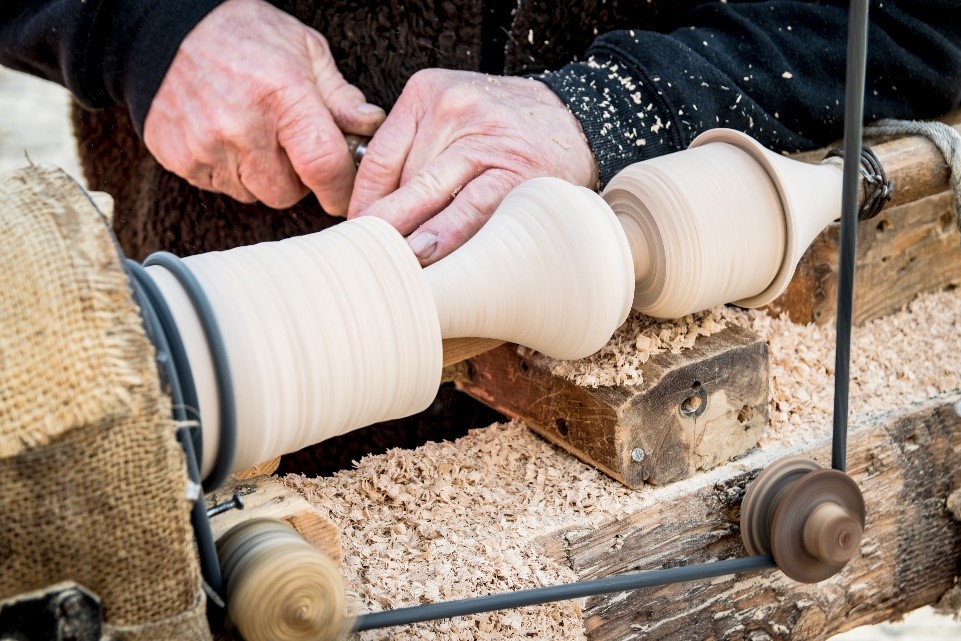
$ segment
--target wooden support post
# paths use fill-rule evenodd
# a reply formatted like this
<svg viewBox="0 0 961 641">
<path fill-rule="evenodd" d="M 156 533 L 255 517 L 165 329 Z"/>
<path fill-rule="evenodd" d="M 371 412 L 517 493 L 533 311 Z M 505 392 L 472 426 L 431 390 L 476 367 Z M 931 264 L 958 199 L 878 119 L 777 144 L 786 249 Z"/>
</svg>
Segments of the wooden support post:
<svg viewBox="0 0 961 641">
<path fill-rule="evenodd" d="M 664 353 L 656 355 L 642 366 L 643 382 L 635 386 L 584 388 L 552 374 L 544 356 L 509 344 L 476 357 L 453 376 L 457 387 L 510 417 L 521 419 L 538 433 L 629 486 L 637 488 L 645 482 L 664 484 L 718 465 L 756 445 L 762 428 L 768 421 L 768 351 L 766 343 L 750 330 L 731 326 L 712 336 L 699 337 L 694 347 L 678 354 Z"/>
<path fill-rule="evenodd" d="M 955 520 L 945 503 L 954 488 L 960 487 L 961 420 L 956 399 L 934 401 L 861 423 L 849 440 L 848 470 L 864 494 L 868 514 L 861 554 L 837 576 L 816 585 L 797 584 L 776 571 L 589 599 L 583 614 L 587 638 L 593 641 L 644 639 L 791 639 L 795 641 L 818 641 L 860 625 L 887 620 L 938 600 L 954 586 L 961 560 L 961 523 Z M 664 488 L 671 500 L 652 500 L 647 508 L 596 529 L 558 532 L 545 540 L 549 554 L 584 579 L 626 572 L 744 555 L 739 536 L 739 504 L 746 486 L 762 466 L 787 452 L 759 453 L 684 483 L 683 489 Z M 830 466 L 830 444 L 824 441 L 800 452 Z"/>
</svg>

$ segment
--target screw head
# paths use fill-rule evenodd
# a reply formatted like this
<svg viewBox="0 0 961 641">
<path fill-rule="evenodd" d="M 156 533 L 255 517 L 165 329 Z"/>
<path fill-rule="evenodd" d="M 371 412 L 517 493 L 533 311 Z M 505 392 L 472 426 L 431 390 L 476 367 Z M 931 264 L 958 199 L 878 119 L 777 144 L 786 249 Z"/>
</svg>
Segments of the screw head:
<svg viewBox="0 0 961 641">
<path fill-rule="evenodd" d="M 640 463 L 644 460 L 646 456 L 646 452 L 641 447 L 637 447 L 632 449 L 631 454 L 631 460 L 636 463 Z"/>
</svg>

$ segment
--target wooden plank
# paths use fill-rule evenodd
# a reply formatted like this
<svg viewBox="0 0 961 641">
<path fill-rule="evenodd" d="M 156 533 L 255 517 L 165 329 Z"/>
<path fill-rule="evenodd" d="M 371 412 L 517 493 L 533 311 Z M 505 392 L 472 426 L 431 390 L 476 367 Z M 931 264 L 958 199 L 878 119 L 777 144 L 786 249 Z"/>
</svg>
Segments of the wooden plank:
<svg viewBox="0 0 961 641">
<path fill-rule="evenodd" d="M 443 339 L 443 366 L 448 367 L 482 353 L 487 352 L 505 343 L 501 340 L 484 338 L 455 338 L 455 339 Z"/>
<path fill-rule="evenodd" d="M 856 325 L 886 315 L 902 307 L 918 294 L 961 284 L 961 241 L 952 194 L 947 191 L 950 171 L 938 149 L 927 138 L 908 136 L 872 145 L 895 188 L 893 201 L 874 219 L 860 223 L 858 233 L 857 281 L 855 289 L 854 318 Z M 785 313 L 797 323 L 829 323 L 835 318 L 839 224 L 835 223 L 826 228 L 803 256 L 788 290 L 767 308 L 773 314 Z M 960 130 L 961 112 L 956 112 L 945 120 Z M 815 162 L 825 155 L 823 151 L 804 154 L 798 157 Z"/>
<path fill-rule="evenodd" d="M 945 504 L 950 494 L 961 487 L 961 405 L 961 397 L 937 400 L 861 423 L 849 438 L 848 470 L 864 493 L 868 514 L 862 554 L 837 576 L 814 586 L 795 583 L 777 572 L 699 582 L 589 599 L 582 617 L 590 641 L 628 641 L 634 639 L 736 639 L 818 641 L 860 625 L 891 619 L 924 605 L 935 603 L 954 586 L 961 557 L 961 527 Z M 789 452 L 774 453 L 757 453 L 677 486 L 657 490 L 670 496 L 651 499 L 645 508 L 596 529 L 558 531 L 541 540 L 547 554 L 585 579 L 633 571 L 701 562 L 744 555 L 739 536 L 739 504 L 746 486 L 764 464 Z M 825 441 L 802 450 L 826 466 L 830 464 L 830 443 Z"/>
<path fill-rule="evenodd" d="M 756 446 L 762 427 L 767 424 L 768 386 L 768 348 L 751 330 L 731 326 L 716 335 L 698 338 L 694 347 L 678 354 L 664 353 L 655 356 L 642 366 L 643 383 L 635 386 L 586 388 L 552 375 L 545 357 L 530 350 L 509 345 L 478 356 L 453 374 L 459 388 L 502 413 L 521 420 L 542 435 L 630 487 L 639 487 L 646 482 L 661 484 L 689 476 L 698 470 L 709 469 Z"/>
<path fill-rule="evenodd" d="M 339 563 L 342 558 L 339 530 L 323 514 L 318 508 L 310 504 L 298 493 L 273 477 L 262 476 L 250 479 L 231 479 L 219 488 L 205 497 L 207 507 L 226 502 L 236 493 L 242 497 L 245 507 L 241 510 L 231 510 L 211 518 L 211 526 L 216 539 L 234 525 L 253 518 L 271 518 L 285 521 L 293 527 L 310 543 Z"/>
</svg>

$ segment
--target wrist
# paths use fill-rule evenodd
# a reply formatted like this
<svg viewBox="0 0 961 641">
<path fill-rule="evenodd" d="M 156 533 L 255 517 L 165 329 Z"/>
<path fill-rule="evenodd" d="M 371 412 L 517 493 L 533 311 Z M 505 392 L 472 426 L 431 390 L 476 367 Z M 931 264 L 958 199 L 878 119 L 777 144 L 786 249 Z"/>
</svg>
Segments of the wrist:
<svg viewBox="0 0 961 641">
<path fill-rule="evenodd" d="M 171 0 L 161 3 L 154 3 L 147 6 L 135 6 L 139 3 L 120 3 L 118 23 L 125 26 L 126 36 L 114 39 L 125 46 L 124 50 L 107 51 L 105 55 L 105 75 L 112 66 L 114 82 L 108 84 L 108 89 L 114 101 L 127 107 L 136 132 L 142 137 L 144 124 L 152 102 L 183 41 L 194 27 L 225 0 Z"/>
</svg>

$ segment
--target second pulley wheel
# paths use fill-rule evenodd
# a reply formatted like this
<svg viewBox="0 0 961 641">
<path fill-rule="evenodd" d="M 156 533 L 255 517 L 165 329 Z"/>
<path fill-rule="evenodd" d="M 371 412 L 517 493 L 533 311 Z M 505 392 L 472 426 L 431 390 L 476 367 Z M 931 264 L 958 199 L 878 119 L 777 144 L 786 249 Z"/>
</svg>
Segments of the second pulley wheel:
<svg viewBox="0 0 961 641">
<path fill-rule="evenodd" d="M 351 624 L 347 617 L 344 581 L 333 561 L 322 552 L 309 544 L 293 528 L 281 521 L 260 518 L 247 521 L 233 527 L 218 540 L 217 549 L 224 578 L 229 627 L 235 628 L 246 641 L 341 641 L 347 637 Z"/>
<path fill-rule="evenodd" d="M 865 505 L 859 488 L 847 474 L 833 469 L 823 469 L 813 460 L 803 457 L 791 457 L 772 464 L 759 475 L 748 489 L 741 507 L 741 534 L 746 550 L 753 555 L 771 554 L 780 569 L 789 577 L 799 582 L 814 583 L 833 576 L 856 555 L 860 547 L 865 520 Z"/>
</svg>

